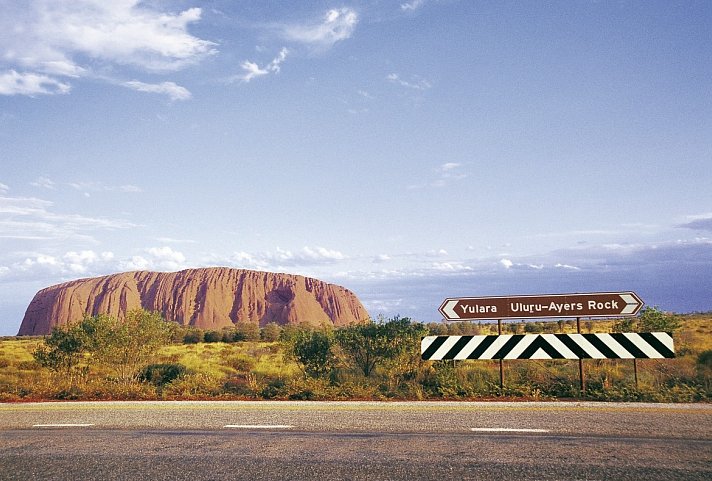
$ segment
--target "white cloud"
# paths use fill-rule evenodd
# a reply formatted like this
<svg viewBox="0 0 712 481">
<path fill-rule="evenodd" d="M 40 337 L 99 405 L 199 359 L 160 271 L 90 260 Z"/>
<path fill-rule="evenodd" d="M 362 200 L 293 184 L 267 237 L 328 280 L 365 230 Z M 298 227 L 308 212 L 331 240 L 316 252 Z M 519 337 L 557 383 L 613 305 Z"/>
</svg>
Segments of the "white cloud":
<svg viewBox="0 0 712 481">
<path fill-rule="evenodd" d="M 278 247 L 272 252 L 249 253 L 244 251 L 235 252 L 226 258 L 214 256 L 210 259 L 210 263 L 227 264 L 234 267 L 249 269 L 278 270 L 295 267 L 303 267 L 329 265 L 348 260 L 348 256 L 339 251 L 319 246 L 314 247 L 306 246 L 300 250 L 294 251 Z"/>
<path fill-rule="evenodd" d="M 247 60 L 242 62 L 240 66 L 243 70 L 242 74 L 232 77 L 229 81 L 234 81 L 238 80 L 246 83 L 255 78 L 273 73 L 279 73 L 281 69 L 281 65 L 285 60 L 289 52 L 288 48 L 282 48 L 277 56 L 268 64 L 263 68 L 259 67 L 259 65 L 253 62 Z"/>
<path fill-rule="evenodd" d="M 137 227 L 137 225 L 125 220 L 83 216 L 76 214 L 57 214 L 51 211 L 53 202 L 35 198 L 13 197 L 6 197 L 0 196 L 0 238 L 35 240 L 65 240 L 72 239 L 93 242 L 92 232 L 99 230 L 110 230 Z"/>
<path fill-rule="evenodd" d="M 0 21 L 0 63 L 12 69 L 0 75 L 0 93 L 8 95 L 32 95 L 70 92 L 70 85 L 63 80 L 91 76 L 98 78 L 118 66 L 131 66 L 154 72 L 174 71 L 195 63 L 208 55 L 216 53 L 215 43 L 190 35 L 187 27 L 201 19 L 201 8 L 190 8 L 179 13 L 166 13 L 147 6 L 138 0 L 107 1 L 101 0 L 49 1 L 43 0 L 27 0 L 13 4 L 3 3 L 3 15 Z"/>
<path fill-rule="evenodd" d="M 283 27 L 283 36 L 290 40 L 318 47 L 325 48 L 331 47 L 336 43 L 351 37 L 359 21 L 358 15 L 354 9 L 347 8 L 329 10 L 320 21 L 310 23 L 303 25 L 291 25 Z"/>
<path fill-rule="evenodd" d="M 245 60 L 240 66 L 244 72 L 243 74 L 237 77 L 239 79 L 245 82 L 248 82 L 254 78 L 265 75 L 266 75 L 270 72 L 265 69 L 261 69 L 256 63 Z"/>
<path fill-rule="evenodd" d="M 375 263 L 383 263 L 387 262 L 391 260 L 390 256 L 386 254 L 380 254 L 375 257 L 374 258 L 372 262 Z"/>
<path fill-rule="evenodd" d="M 506 269 L 509 269 L 513 267 L 514 263 L 509 259 L 504 258 L 499 261 Z"/>
<path fill-rule="evenodd" d="M 448 172 L 458 168 L 462 166 L 463 165 L 461 163 L 449 162 L 446 163 L 445 163 L 440 166 L 440 170 L 443 172 Z"/>
<path fill-rule="evenodd" d="M 116 186 L 107 185 L 101 182 L 73 182 L 68 184 L 71 187 L 76 190 L 87 192 L 112 192 L 135 193 L 142 192 L 141 188 L 135 185 L 127 184 Z"/>
<path fill-rule="evenodd" d="M 118 263 L 119 270 L 126 271 L 144 270 L 159 271 L 176 271 L 187 267 L 185 255 L 181 252 L 173 249 L 167 246 L 161 247 L 154 247 L 143 249 L 143 255 L 136 255 L 126 260 L 123 260 Z"/>
<path fill-rule="evenodd" d="M 331 263 L 346 259 L 346 256 L 339 251 L 329 249 L 322 247 L 313 247 L 304 246 L 301 251 L 293 252 L 288 250 L 284 250 L 278 247 L 275 253 L 265 256 L 278 265 L 290 266 L 299 265 L 305 265 L 327 263 Z"/>
<path fill-rule="evenodd" d="M 66 253 L 62 258 L 64 268 L 74 273 L 83 274 L 89 273 L 93 267 L 100 265 L 104 268 L 108 267 L 114 258 L 114 253 L 107 251 L 98 254 L 92 250 L 84 250 L 79 252 L 71 251 Z"/>
<path fill-rule="evenodd" d="M 0 194 L 6 194 L 10 190 L 9 186 L 3 183 L 0 183 Z"/>
<path fill-rule="evenodd" d="M 571 270 L 580 270 L 580 268 L 572 265 L 566 264 L 558 263 L 553 267 L 557 268 Z"/>
<path fill-rule="evenodd" d="M 433 270 L 443 272 L 455 272 L 472 271 L 473 268 L 461 262 L 437 262 L 432 264 Z"/>
<path fill-rule="evenodd" d="M 51 190 L 55 189 L 55 184 L 52 180 L 47 177 L 42 176 L 30 184 L 31 185 L 33 186 Z"/>
<path fill-rule="evenodd" d="M 706 214 L 693 215 L 687 216 L 686 222 L 677 226 L 678 227 L 691 229 L 696 230 L 705 230 L 712 231 L 712 213 L 704 213 Z"/>
<path fill-rule="evenodd" d="M 388 74 L 385 78 L 392 83 L 410 89 L 418 90 L 422 91 L 430 89 L 433 85 L 428 81 L 418 76 L 413 76 L 410 81 L 403 80 L 399 75 L 395 73 Z"/>
<path fill-rule="evenodd" d="M 178 100 L 187 100 L 191 98 L 192 94 L 185 88 L 176 84 L 173 82 L 167 81 L 157 84 L 150 84 L 134 80 L 123 83 L 123 85 L 134 90 L 141 92 L 156 93 L 166 95 L 173 101 Z"/>
<path fill-rule="evenodd" d="M 8 266 L 0 267 L 3 282 L 10 282 L 18 280 L 41 280 L 47 285 L 70 279 L 74 279 L 80 276 L 89 276 L 102 275 L 115 270 L 113 262 L 114 253 L 106 251 L 99 253 L 92 250 L 83 250 L 81 251 L 69 251 L 63 254 L 54 255 L 36 252 L 28 253 L 19 260 Z"/>
<path fill-rule="evenodd" d="M 448 186 L 454 182 L 468 177 L 468 174 L 461 172 L 462 165 L 461 163 L 447 162 L 434 169 L 437 177 L 427 183 L 409 185 L 407 188 L 412 190 L 415 189 L 421 189 L 429 187 L 442 188 Z"/>
<path fill-rule="evenodd" d="M 197 241 L 189 239 L 178 239 L 167 237 L 159 237 L 155 239 L 156 241 L 163 243 L 178 243 L 189 244 L 193 244 L 197 243 Z"/>
<path fill-rule="evenodd" d="M 0 74 L 0 95 L 24 95 L 32 97 L 39 95 L 64 94 L 68 93 L 71 89 L 70 85 L 53 78 L 46 75 L 31 72 L 19 73 L 13 69 Z"/>
<path fill-rule="evenodd" d="M 420 8 L 425 4 L 425 0 L 412 0 L 412 1 L 401 4 L 400 7 L 402 11 L 412 11 L 416 10 Z"/>
</svg>

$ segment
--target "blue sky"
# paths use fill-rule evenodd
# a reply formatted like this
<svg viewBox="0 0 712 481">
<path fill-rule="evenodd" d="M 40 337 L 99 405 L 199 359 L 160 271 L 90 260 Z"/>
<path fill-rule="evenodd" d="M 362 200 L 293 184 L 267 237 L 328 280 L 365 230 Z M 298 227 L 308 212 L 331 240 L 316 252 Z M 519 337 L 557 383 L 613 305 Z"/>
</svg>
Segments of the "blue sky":
<svg viewBox="0 0 712 481">
<path fill-rule="evenodd" d="M 203 266 L 226 266 L 303 274 L 344 285 L 357 293 L 373 316 L 401 314 L 427 322 L 440 319 L 437 308 L 445 297 L 634 290 L 648 304 L 679 312 L 712 309 L 712 8 L 711 2 L 632 1 L 490 2 L 444 0 L 311 2 L 0 0 L 0 279 L 0 334 L 15 334 L 28 303 L 39 288 L 72 279 L 137 269 L 172 270 Z"/>
</svg>

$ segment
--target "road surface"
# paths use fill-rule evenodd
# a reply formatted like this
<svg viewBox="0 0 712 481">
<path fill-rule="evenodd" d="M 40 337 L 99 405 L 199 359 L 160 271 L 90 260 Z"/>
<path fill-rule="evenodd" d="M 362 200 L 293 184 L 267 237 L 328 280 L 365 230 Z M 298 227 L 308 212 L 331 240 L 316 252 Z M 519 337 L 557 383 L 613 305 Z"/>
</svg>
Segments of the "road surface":
<svg viewBox="0 0 712 481">
<path fill-rule="evenodd" d="M 325 480 L 445 480 L 449 479 L 508 480 L 712 480 L 712 405 L 579 403 L 310 402 L 133 402 L 0 404 L 0 480 L 78 479 L 125 480 L 211 480 L 215 479 L 284 480 L 314 479 Z"/>
</svg>

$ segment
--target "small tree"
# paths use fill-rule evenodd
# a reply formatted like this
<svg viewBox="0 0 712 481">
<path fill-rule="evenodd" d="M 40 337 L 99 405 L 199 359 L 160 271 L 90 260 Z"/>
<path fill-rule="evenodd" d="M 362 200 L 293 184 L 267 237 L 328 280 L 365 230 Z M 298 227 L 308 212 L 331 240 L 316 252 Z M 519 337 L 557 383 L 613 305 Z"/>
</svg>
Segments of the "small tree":
<svg viewBox="0 0 712 481">
<path fill-rule="evenodd" d="M 682 323 L 679 317 L 672 314 L 665 313 L 656 307 L 645 307 L 638 318 L 640 332 L 673 332 L 680 328 Z"/>
<path fill-rule="evenodd" d="M 142 367 L 150 363 L 155 358 L 159 347 L 169 343 L 172 337 L 175 325 L 164 321 L 159 313 L 142 310 L 134 310 L 127 313 L 125 319 L 121 320 L 108 316 L 98 316 L 86 319 L 80 324 L 86 332 L 90 332 L 91 350 L 94 361 L 111 369 L 116 373 L 118 379 L 127 383 L 136 380 Z"/>
<path fill-rule="evenodd" d="M 56 327 L 52 330 L 51 334 L 44 339 L 44 343 L 33 352 L 33 356 L 40 365 L 60 374 L 65 375 L 73 383 L 78 372 L 78 367 L 83 358 L 88 346 L 88 341 L 86 335 L 77 325 L 73 326 Z"/>
<path fill-rule="evenodd" d="M 414 324 L 407 318 L 396 317 L 384 323 L 375 323 L 371 322 L 347 326 L 336 331 L 336 338 L 339 346 L 355 367 L 361 371 L 365 377 L 370 377 L 377 365 L 389 359 L 394 359 L 407 350 L 417 351 L 417 345 L 421 337 L 427 333 L 427 329 L 421 324 Z"/>
<path fill-rule="evenodd" d="M 252 341 L 256 341 L 260 340 L 260 332 L 259 325 L 255 322 L 244 322 L 243 321 L 235 323 L 235 328 L 238 335 L 241 339 L 240 340 Z"/>
<path fill-rule="evenodd" d="M 264 326 L 261 330 L 261 339 L 266 342 L 274 342 L 278 340 L 282 331 L 280 325 L 274 322 L 270 322 Z"/>
<path fill-rule="evenodd" d="M 316 378 L 325 377 L 331 374 L 336 364 L 336 359 L 332 351 L 332 346 L 334 342 L 333 335 L 327 331 L 312 330 L 300 329 L 293 332 L 285 342 L 288 355 L 296 361 L 302 369 L 305 375 Z"/>
</svg>

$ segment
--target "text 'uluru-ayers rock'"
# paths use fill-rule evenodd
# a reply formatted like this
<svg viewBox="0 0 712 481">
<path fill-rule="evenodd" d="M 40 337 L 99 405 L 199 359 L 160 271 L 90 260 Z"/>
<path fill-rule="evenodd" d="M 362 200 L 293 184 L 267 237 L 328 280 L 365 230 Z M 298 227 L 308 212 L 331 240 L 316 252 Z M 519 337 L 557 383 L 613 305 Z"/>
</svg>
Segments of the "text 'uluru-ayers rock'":
<svg viewBox="0 0 712 481">
<path fill-rule="evenodd" d="M 367 320 L 369 315 L 355 294 L 343 287 L 303 276 L 218 267 L 181 270 L 177 273 L 138 271 L 72 281 L 45 288 L 36 294 L 26 311 L 18 335 L 48 335 L 54 327 L 80 320 L 85 316 L 107 314 L 121 318 L 128 311 L 139 308 L 159 312 L 166 320 L 203 329 L 220 329 L 241 322 L 257 323 L 262 326 L 271 322 L 282 324 L 308 323 L 313 324 L 331 323 L 338 326 Z"/>
</svg>

